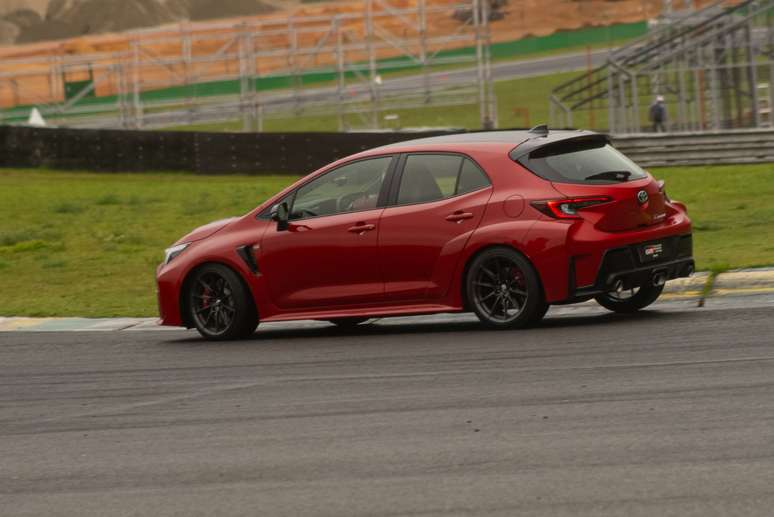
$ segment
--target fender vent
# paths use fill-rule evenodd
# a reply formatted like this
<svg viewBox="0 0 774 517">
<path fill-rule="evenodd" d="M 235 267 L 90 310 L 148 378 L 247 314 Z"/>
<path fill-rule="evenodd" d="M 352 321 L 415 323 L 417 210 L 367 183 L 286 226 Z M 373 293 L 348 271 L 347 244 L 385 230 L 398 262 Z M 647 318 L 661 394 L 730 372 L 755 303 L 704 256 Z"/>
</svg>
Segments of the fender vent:
<svg viewBox="0 0 774 517">
<path fill-rule="evenodd" d="M 252 273 L 257 274 L 259 270 L 254 253 L 252 245 L 244 245 L 237 248 L 236 252 L 245 263 L 248 267 Z"/>
</svg>

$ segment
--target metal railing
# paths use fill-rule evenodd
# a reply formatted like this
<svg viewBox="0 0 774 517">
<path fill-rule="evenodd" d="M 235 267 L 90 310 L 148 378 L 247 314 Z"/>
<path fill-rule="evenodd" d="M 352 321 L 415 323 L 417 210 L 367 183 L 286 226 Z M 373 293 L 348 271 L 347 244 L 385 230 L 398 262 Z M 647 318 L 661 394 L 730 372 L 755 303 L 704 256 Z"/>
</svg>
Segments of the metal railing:
<svg viewBox="0 0 774 517">
<path fill-rule="evenodd" d="M 656 96 L 662 96 L 669 114 L 669 120 L 674 130 L 690 132 L 771 126 L 770 108 L 774 101 L 774 66 L 774 0 L 745 0 L 738 2 L 719 1 L 691 14 L 671 20 L 646 36 L 611 53 L 606 63 L 555 88 L 549 98 L 552 124 L 560 126 L 589 126 L 587 120 L 607 120 L 607 130 L 614 134 L 638 133 L 648 126 L 649 106 Z"/>
<path fill-rule="evenodd" d="M 774 163 L 774 129 L 752 129 L 720 132 L 673 133 L 620 135 L 614 138 L 614 145 L 638 164 L 645 167 L 699 165 L 711 165 L 757 163 Z"/>
<path fill-rule="evenodd" d="M 490 64 L 489 1 L 480 0 L 418 0 L 413 4 L 391 0 L 362 0 L 362 9 L 326 16 L 271 17 L 237 23 L 211 22 L 143 30 L 128 34 L 115 52 L 7 59 L 0 61 L 0 106 L 7 108 L 0 115 L 0 122 L 24 122 L 20 117 L 35 105 L 49 122 L 57 126 L 84 127 L 141 128 L 182 123 L 221 121 L 226 111 L 242 121 L 245 131 L 262 131 L 264 117 L 283 112 L 297 117 L 308 108 L 316 115 L 324 114 L 337 118 L 340 131 L 356 127 L 378 128 L 384 111 L 397 96 L 382 80 L 382 74 L 415 70 L 423 79 L 415 88 L 426 106 L 468 105 L 478 106 L 482 126 L 497 126 L 497 113 Z M 466 80 L 466 95 L 456 95 L 447 83 L 432 73 L 435 67 L 467 63 L 478 71 Z M 469 21 L 455 21 L 452 16 L 460 9 L 472 12 Z M 308 96 L 310 82 L 323 87 L 323 94 Z M 452 52 L 456 49 L 470 49 L 470 52 Z"/>
</svg>

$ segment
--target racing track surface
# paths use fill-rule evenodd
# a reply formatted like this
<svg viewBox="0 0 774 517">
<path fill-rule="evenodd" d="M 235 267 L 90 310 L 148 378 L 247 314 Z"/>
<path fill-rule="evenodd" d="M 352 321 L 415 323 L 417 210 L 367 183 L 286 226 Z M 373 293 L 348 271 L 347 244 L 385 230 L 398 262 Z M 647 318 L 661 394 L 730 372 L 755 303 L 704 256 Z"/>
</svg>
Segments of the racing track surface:
<svg viewBox="0 0 774 517">
<path fill-rule="evenodd" d="M 403 325 L 381 322 L 347 333 L 331 327 L 268 327 L 246 342 L 211 344 L 183 331 L 0 334 L 0 513 L 4 515 L 184 515 L 577 515 L 770 515 L 774 501 L 774 296 L 748 296 L 695 309 L 685 302 L 667 303 L 635 316 L 615 316 L 595 310 L 552 312 L 541 328 L 512 332 L 486 332 L 468 319 L 419 319 Z"/>
</svg>

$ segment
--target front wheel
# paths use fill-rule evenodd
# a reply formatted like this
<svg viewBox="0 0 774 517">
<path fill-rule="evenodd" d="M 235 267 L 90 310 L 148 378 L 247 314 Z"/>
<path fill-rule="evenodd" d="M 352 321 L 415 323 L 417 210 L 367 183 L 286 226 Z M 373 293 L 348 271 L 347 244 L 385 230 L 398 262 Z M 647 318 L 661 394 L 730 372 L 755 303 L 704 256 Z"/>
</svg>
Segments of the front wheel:
<svg viewBox="0 0 774 517">
<path fill-rule="evenodd" d="M 188 285 L 188 303 L 191 319 L 201 335 L 208 340 L 229 340 L 247 337 L 254 332 L 258 324 L 258 316 L 249 291 L 234 271 L 222 265 L 211 264 L 198 269 Z"/>
<path fill-rule="evenodd" d="M 527 259 L 514 250 L 507 248 L 493 248 L 483 252 L 474 259 L 469 268 L 466 279 L 466 297 L 468 305 L 486 327 L 499 329 L 522 328 L 538 322 L 545 314 L 547 307 L 537 273 Z"/>
<path fill-rule="evenodd" d="M 619 291 L 611 291 L 597 296 L 595 299 L 600 305 L 611 311 L 621 313 L 633 313 L 655 302 L 664 289 L 663 285 L 658 286 L 646 285 L 626 290 Z"/>
</svg>

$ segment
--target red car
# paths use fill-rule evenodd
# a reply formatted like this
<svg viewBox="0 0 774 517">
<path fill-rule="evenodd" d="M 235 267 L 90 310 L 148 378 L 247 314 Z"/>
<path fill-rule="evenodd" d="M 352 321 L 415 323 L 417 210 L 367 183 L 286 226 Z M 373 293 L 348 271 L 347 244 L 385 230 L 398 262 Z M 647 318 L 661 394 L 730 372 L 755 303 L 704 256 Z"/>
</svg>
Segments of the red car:
<svg viewBox="0 0 774 517">
<path fill-rule="evenodd" d="M 192 231 L 168 250 L 156 273 L 162 325 L 196 327 L 206 339 L 231 339 L 252 335 L 259 321 L 324 320 L 343 326 L 353 326 L 374 317 L 472 311 L 489 328 L 521 328 L 540 321 L 550 304 L 576 303 L 595 298 L 602 306 L 617 312 L 636 311 L 656 301 L 668 279 L 689 276 L 693 271 L 691 224 L 683 204 L 669 199 L 662 184 L 610 145 L 608 136 L 586 131 L 550 131 L 543 125 L 532 130 L 472 133 L 426 138 L 385 146 L 339 160 L 307 176 L 243 216 L 215 222 Z"/>
</svg>

